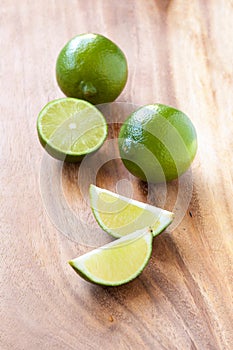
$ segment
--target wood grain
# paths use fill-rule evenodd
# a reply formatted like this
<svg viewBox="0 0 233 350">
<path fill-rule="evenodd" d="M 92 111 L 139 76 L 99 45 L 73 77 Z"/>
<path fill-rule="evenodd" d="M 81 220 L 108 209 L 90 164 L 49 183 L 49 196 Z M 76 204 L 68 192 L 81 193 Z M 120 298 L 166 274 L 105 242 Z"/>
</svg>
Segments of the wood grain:
<svg viewBox="0 0 233 350">
<path fill-rule="evenodd" d="M 232 189 L 233 167 L 232 158 L 233 140 L 233 67 L 232 62 L 233 4 L 232 0 L 195 0 L 191 1 L 173 0 L 124 1 L 114 0 L 76 0 L 62 1 L 2 0 L 0 8 L 1 38 L 1 122 L 0 155 L 1 203 L 0 346 L 1 350 L 65 350 L 102 349 L 231 350 L 233 342 L 233 279 Z M 80 165 L 62 165 L 51 158 L 46 159 L 37 139 L 35 124 L 38 112 L 49 100 L 63 96 L 56 84 L 54 70 L 56 56 L 66 41 L 77 34 L 88 31 L 102 33 L 118 43 L 127 56 L 129 67 L 129 79 L 123 94 L 117 99 L 139 105 L 158 102 L 177 106 L 189 115 L 197 129 L 199 146 L 198 153 L 192 167 L 193 193 L 191 203 L 183 214 L 182 207 L 174 208 L 180 184 L 177 180 L 168 184 L 165 201 L 163 186 L 147 186 L 131 176 L 117 158 L 103 164 L 96 175 L 96 183 L 111 190 L 132 191 L 134 198 L 176 210 L 183 218 L 179 226 L 170 233 L 166 232 L 155 239 L 151 260 L 141 276 L 127 285 L 116 288 L 105 288 L 91 285 L 76 276 L 66 261 L 90 249 L 91 244 L 83 244 L 73 236 L 69 238 L 59 231 L 70 228 L 79 234 L 93 234 L 92 244 L 101 232 L 91 215 L 86 194 L 89 178 L 82 182 L 83 190 L 79 185 Z M 109 139 L 115 139 L 116 129 L 112 128 Z M 73 213 L 73 221 L 67 220 L 66 213 Z M 55 198 L 56 187 L 62 189 Z"/>
</svg>

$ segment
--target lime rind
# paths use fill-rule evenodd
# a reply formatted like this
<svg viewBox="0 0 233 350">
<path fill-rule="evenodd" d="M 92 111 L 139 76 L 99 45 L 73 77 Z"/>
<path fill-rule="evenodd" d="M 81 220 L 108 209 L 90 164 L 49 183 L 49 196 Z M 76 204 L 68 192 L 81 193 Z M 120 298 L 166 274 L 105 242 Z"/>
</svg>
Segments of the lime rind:
<svg viewBox="0 0 233 350">
<path fill-rule="evenodd" d="M 107 244 L 104 246 L 93 250 L 75 259 L 69 261 L 70 266 L 83 278 L 89 282 L 101 285 L 108 286 L 118 286 L 129 282 L 139 276 L 144 269 L 148 263 L 152 252 L 152 248 L 153 236 L 151 232 L 147 230 L 140 230 L 123 237 L 119 238 L 119 239 Z M 129 273 L 124 279 L 107 280 L 99 277 L 90 272 L 90 270 L 86 267 L 85 263 L 92 257 L 101 254 L 105 250 L 113 250 L 111 255 L 114 255 L 114 249 L 118 249 L 124 246 L 130 245 L 134 245 L 135 242 L 140 239 L 144 240 L 146 244 L 146 254 L 143 259 L 142 263 L 136 269 L 133 273 Z M 117 268 L 127 270 L 127 267 L 130 265 L 132 256 L 129 254 L 125 254 L 122 262 L 121 258 L 120 261 L 115 260 L 118 264 Z M 109 268 L 116 268 L 116 266 L 109 266 Z M 134 248 L 133 246 L 130 248 Z"/>
<path fill-rule="evenodd" d="M 74 98 L 60 98 L 50 102 L 40 111 L 37 121 L 37 130 L 39 139 L 41 144 L 49 154 L 55 158 L 60 160 L 74 162 L 79 161 L 87 154 L 94 152 L 100 148 L 106 139 L 108 131 L 106 120 L 99 110 L 89 102 Z M 90 118 L 83 118 L 83 129 L 84 129 L 81 135 L 72 142 L 72 133 L 68 134 L 68 139 L 70 136 L 71 142 L 69 149 L 65 148 L 64 150 L 56 144 L 53 140 L 55 134 L 57 135 L 57 139 L 62 143 L 64 143 L 64 139 L 62 137 L 64 123 L 71 122 L 70 114 L 75 108 L 79 115 L 82 111 L 84 115 L 88 113 Z M 82 143 L 81 151 L 77 150 L 73 151 L 74 143 Z M 46 128 L 54 129 L 53 132 L 46 134 Z M 47 121 L 43 124 L 43 118 L 47 117 Z M 56 109 L 59 109 L 57 114 L 55 117 Z M 61 138 L 57 131 L 57 130 L 61 132 Z M 86 150 L 85 147 L 85 136 L 86 138 Z M 96 142 L 92 139 L 94 135 Z M 92 135 L 87 136 L 91 131 Z M 91 121 L 91 116 L 93 116 L 93 120 Z M 49 122 L 49 118 L 51 118 L 51 122 Z M 79 125 L 77 125 L 77 129 L 79 129 Z M 98 136 L 98 130 L 100 131 Z M 92 121 L 93 125 L 91 125 Z"/>
<path fill-rule="evenodd" d="M 134 200 L 107 190 L 103 189 L 91 184 L 89 189 L 90 197 L 91 208 L 94 216 L 100 227 L 106 232 L 114 238 L 118 238 L 137 230 L 142 228 L 137 226 L 137 221 L 139 217 L 135 220 L 135 225 L 131 225 L 127 223 L 125 226 L 118 229 L 111 228 L 106 225 L 103 221 L 101 217 L 101 211 L 98 207 L 98 199 L 101 194 L 105 193 L 112 197 L 120 200 L 125 203 L 126 206 L 131 205 L 135 206 L 136 210 L 137 208 L 144 209 L 140 217 L 143 221 L 143 214 L 145 217 L 145 213 L 150 213 L 152 218 L 154 218 L 153 225 L 150 226 L 151 222 L 145 222 L 145 227 L 150 227 L 154 237 L 158 235 L 170 225 L 173 220 L 174 216 L 172 212 L 161 209 L 151 205 Z M 121 233 L 124 232 L 124 234 Z"/>
</svg>

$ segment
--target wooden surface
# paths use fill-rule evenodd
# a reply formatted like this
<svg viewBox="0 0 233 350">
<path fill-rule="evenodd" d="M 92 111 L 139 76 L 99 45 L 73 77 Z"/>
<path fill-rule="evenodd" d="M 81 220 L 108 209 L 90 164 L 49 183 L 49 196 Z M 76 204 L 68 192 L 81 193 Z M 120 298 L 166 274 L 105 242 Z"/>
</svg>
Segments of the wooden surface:
<svg viewBox="0 0 233 350">
<path fill-rule="evenodd" d="M 233 132 L 233 61 L 233 0 L 153 0 L 110 0 L 58 0 L 50 1 L 2 0 L 0 8 L 1 52 L 0 74 L 1 80 L 1 152 L 0 156 L 1 202 L 0 350 L 65 350 L 102 349 L 231 350 L 233 342 L 232 270 L 233 260 L 232 138 Z M 82 32 L 97 32 L 106 35 L 118 44 L 126 54 L 129 66 L 129 78 L 126 88 L 118 100 L 132 102 L 139 105 L 158 102 L 177 106 L 189 115 L 198 131 L 199 150 L 191 171 L 183 181 L 188 181 L 187 193 L 183 190 L 182 197 L 190 194 L 190 180 L 193 187 L 191 204 L 175 208 L 179 184 L 176 180 L 167 186 L 167 194 L 164 201 L 164 187 L 158 186 L 147 187 L 131 176 L 124 168 L 119 159 L 111 160 L 101 167 L 95 177 L 98 185 L 125 193 L 130 189 L 135 198 L 175 210 L 182 219 L 179 226 L 155 239 L 151 260 L 141 276 L 127 285 L 116 288 L 105 288 L 89 284 L 77 276 L 67 264 L 67 260 L 87 251 L 101 232 L 93 218 L 88 205 L 86 193 L 90 178 L 85 176 L 79 181 L 79 166 L 62 165 L 51 158 L 46 158 L 37 138 L 35 125 L 38 112 L 47 101 L 63 96 L 55 81 L 54 67 L 57 54 L 66 41 Z M 92 242 L 82 242 L 83 237 L 93 234 Z M 65 237 L 69 228 L 77 237 Z M 110 137 L 117 137 L 112 131 Z"/>
</svg>

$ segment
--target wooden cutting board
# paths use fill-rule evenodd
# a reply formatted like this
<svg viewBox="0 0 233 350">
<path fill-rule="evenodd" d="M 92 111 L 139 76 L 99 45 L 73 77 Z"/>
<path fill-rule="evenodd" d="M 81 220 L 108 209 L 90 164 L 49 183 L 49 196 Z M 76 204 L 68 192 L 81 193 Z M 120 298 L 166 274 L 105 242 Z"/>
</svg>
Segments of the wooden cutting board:
<svg viewBox="0 0 233 350">
<path fill-rule="evenodd" d="M 0 66 L 1 86 L 1 152 L 0 157 L 1 201 L 0 350 L 65 350 L 102 349 L 231 350 L 233 342 L 232 268 L 233 262 L 232 167 L 233 103 L 233 46 L 232 42 L 233 24 L 233 2 L 229 0 L 195 0 L 191 1 L 169 0 L 104 0 L 58 0 L 50 1 L 2 0 L 0 8 L 1 38 L 1 62 Z M 197 129 L 199 149 L 191 170 L 180 179 L 165 185 L 146 185 L 129 174 L 120 161 L 115 142 L 119 128 L 119 113 L 108 114 L 110 126 L 108 142 L 90 166 L 88 162 L 77 165 L 65 165 L 46 156 L 37 139 L 36 120 L 39 110 L 50 100 L 63 96 L 56 83 L 54 70 L 56 58 L 61 48 L 71 37 L 83 32 L 94 32 L 104 34 L 118 44 L 128 57 L 129 73 L 127 85 L 118 101 L 137 105 L 159 102 L 177 107 L 189 115 Z M 140 277 L 128 284 L 117 288 L 106 288 L 89 284 L 76 275 L 66 261 L 108 240 L 108 236 L 99 229 L 90 211 L 87 190 L 90 182 L 146 202 L 173 210 L 176 214 L 176 224 L 154 240 L 152 258 Z"/>
</svg>

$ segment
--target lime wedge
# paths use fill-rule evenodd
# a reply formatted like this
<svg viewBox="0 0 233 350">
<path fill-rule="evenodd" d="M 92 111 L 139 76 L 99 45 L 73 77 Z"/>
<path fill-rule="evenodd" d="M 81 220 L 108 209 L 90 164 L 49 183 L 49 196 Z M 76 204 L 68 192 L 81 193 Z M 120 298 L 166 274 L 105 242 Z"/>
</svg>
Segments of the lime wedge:
<svg viewBox="0 0 233 350">
<path fill-rule="evenodd" d="M 73 260 L 69 261 L 69 263 L 82 278 L 94 283 L 109 286 L 117 286 L 131 281 L 139 275 L 147 264 L 152 252 L 152 243 L 153 237 L 151 232 L 143 230 L 144 231 L 138 231 L 107 244 L 104 246 L 89 252 Z"/>
<path fill-rule="evenodd" d="M 114 237 L 118 238 L 149 226 L 154 236 L 155 236 L 162 232 L 172 221 L 174 217 L 174 213 L 134 200 L 90 184 L 90 199 L 92 211 L 98 223 L 102 229 Z"/>
<path fill-rule="evenodd" d="M 70 162 L 76 162 L 81 160 L 86 155 L 98 149 L 103 143 L 107 135 L 107 127 L 106 120 L 98 109 L 89 103 L 85 101 L 73 98 L 62 98 L 50 102 L 43 108 L 39 114 L 37 121 L 37 129 L 40 142 L 47 152 L 52 156 L 57 159 Z"/>
</svg>

